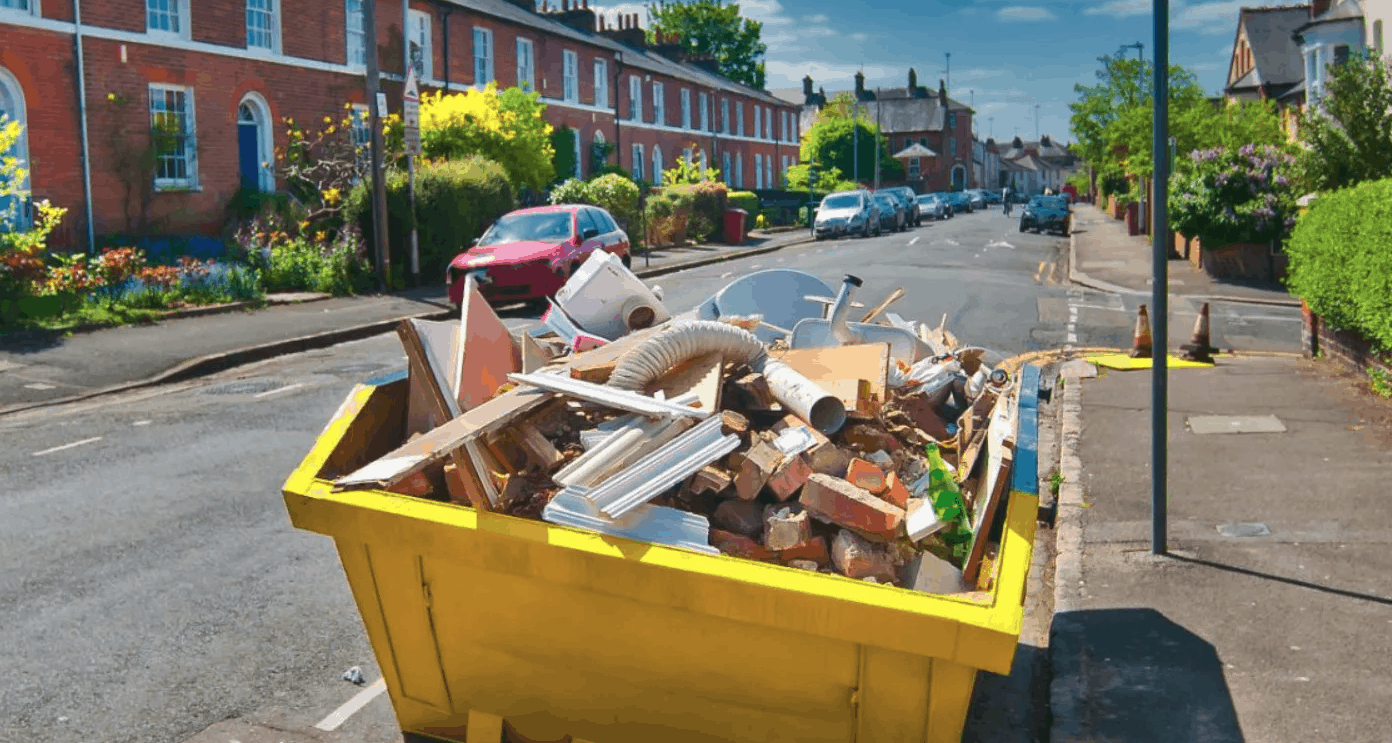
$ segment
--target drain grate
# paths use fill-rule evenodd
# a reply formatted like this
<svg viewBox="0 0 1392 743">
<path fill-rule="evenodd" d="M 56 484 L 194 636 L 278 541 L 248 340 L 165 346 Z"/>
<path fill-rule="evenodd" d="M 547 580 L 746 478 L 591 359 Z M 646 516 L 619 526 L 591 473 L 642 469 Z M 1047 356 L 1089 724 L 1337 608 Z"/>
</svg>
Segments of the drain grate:
<svg viewBox="0 0 1392 743">
<path fill-rule="evenodd" d="M 1229 523 L 1217 525 L 1217 529 L 1223 536 L 1235 538 L 1250 538 L 1268 536 L 1272 533 L 1266 524 L 1258 522 L 1243 522 L 1241 523 Z"/>
<path fill-rule="evenodd" d="M 202 394 L 213 395 L 232 395 L 255 394 L 265 392 L 283 387 L 284 383 L 278 380 L 266 379 L 262 380 L 251 380 L 231 383 L 202 390 Z"/>
</svg>

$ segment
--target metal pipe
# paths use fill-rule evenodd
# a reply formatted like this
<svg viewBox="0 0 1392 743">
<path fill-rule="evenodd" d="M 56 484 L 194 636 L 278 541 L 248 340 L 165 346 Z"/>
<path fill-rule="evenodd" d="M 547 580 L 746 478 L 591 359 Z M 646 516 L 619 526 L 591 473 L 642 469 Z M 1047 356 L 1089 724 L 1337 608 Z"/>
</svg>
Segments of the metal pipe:
<svg viewBox="0 0 1392 743">
<path fill-rule="evenodd" d="M 88 134 L 84 55 L 82 41 L 81 0 L 73 0 L 76 56 L 79 98 L 79 111 L 83 168 L 83 178 L 88 246 L 88 254 L 95 254 L 95 248 L 90 160 L 90 150 Z"/>
<path fill-rule="evenodd" d="M 862 280 L 855 276 L 847 274 L 844 278 L 840 291 L 831 308 L 830 315 L 830 332 L 843 345 L 856 343 L 860 336 L 848 327 L 847 318 L 851 309 L 851 297 L 855 290 L 863 284 Z"/>
<path fill-rule="evenodd" d="M 1153 13 L 1154 33 L 1154 99 L 1152 160 L 1154 164 L 1153 211 L 1155 222 L 1152 238 L 1153 283 L 1152 290 L 1153 317 L 1152 414 L 1152 554 L 1162 555 L 1167 552 L 1167 428 L 1168 402 L 1167 377 L 1168 342 L 1168 246 L 1163 238 L 1167 232 L 1168 159 L 1164 155 L 1168 138 L 1168 34 L 1169 0 L 1155 0 Z"/>
<path fill-rule="evenodd" d="M 839 398 L 829 394 L 818 385 L 782 362 L 765 357 L 764 363 L 756 368 L 765 378 L 774 397 L 783 405 L 824 434 L 830 434 L 840 430 L 846 421 L 846 412 L 844 404 Z"/>
</svg>

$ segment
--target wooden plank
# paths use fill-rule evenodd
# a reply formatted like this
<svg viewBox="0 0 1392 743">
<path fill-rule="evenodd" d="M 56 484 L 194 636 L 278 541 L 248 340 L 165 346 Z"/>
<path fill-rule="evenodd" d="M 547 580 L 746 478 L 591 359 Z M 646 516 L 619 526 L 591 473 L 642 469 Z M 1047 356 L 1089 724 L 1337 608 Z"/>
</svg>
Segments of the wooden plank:
<svg viewBox="0 0 1392 743">
<path fill-rule="evenodd" d="M 512 430 L 515 439 L 532 461 L 549 473 L 558 465 L 564 461 L 564 455 L 530 423 L 523 423 Z"/>
<path fill-rule="evenodd" d="M 896 288 L 886 299 L 861 318 L 860 323 L 869 323 L 886 310 L 891 305 L 906 295 L 905 289 L 901 286 Z"/>
<path fill-rule="evenodd" d="M 522 358 L 521 367 L 523 373 L 530 373 L 541 369 L 550 359 L 548 354 L 544 351 L 539 343 L 528 333 L 522 333 L 522 341 L 521 354 Z"/>
<path fill-rule="evenodd" d="M 989 462 L 994 465 L 989 471 L 981 490 L 985 497 L 985 501 L 977 506 L 973 538 L 964 567 L 963 576 L 968 585 L 977 582 L 987 540 L 1001 502 L 1005 500 L 1005 493 L 1009 486 L 1012 455 L 1010 444 L 1006 442 L 999 451 L 991 454 Z"/>
<path fill-rule="evenodd" d="M 667 373 L 664 377 L 649 385 L 644 393 L 654 396 L 659 390 L 665 394 L 665 399 L 670 399 L 693 392 L 698 394 L 700 409 L 716 411 L 720 409 L 721 390 L 725 365 L 723 357 L 720 353 L 712 353 L 684 362 Z"/>
<path fill-rule="evenodd" d="M 825 348 L 803 349 L 774 352 L 771 356 L 781 361 L 819 385 L 829 385 L 847 379 L 864 379 L 870 382 L 870 392 L 881 401 L 885 400 L 890 364 L 890 343 L 871 343 Z"/>
<path fill-rule="evenodd" d="M 519 371 L 521 354 L 510 332 L 490 307 L 471 276 L 467 276 L 457 337 L 460 341 L 459 354 L 453 368 L 452 386 L 458 408 L 462 412 L 478 406 L 495 395 L 502 386 L 508 383 L 507 375 Z"/>
</svg>

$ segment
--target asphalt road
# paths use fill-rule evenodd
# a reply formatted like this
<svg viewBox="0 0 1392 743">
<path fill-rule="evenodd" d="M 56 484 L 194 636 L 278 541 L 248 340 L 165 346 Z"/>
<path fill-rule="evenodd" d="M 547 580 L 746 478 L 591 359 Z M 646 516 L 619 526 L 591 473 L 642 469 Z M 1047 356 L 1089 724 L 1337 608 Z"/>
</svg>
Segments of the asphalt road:
<svg viewBox="0 0 1392 743">
<path fill-rule="evenodd" d="M 193 382 L 0 418 L 0 469 L 8 486 L 0 500 L 0 659 L 0 741 L 179 743 L 222 721 L 235 720 L 291 733 L 311 728 L 364 690 L 339 679 L 348 667 L 360 665 L 370 684 L 380 678 L 331 540 L 291 529 L 279 489 L 355 382 L 405 365 L 396 335 L 387 335 L 255 364 Z M 806 269 L 835 285 L 849 271 L 865 280 L 858 300 L 871 307 L 898 285 L 909 293 L 892 311 L 936 323 L 944 314 L 957 337 L 1008 354 L 1046 347 L 1128 344 L 1135 300 L 1062 287 L 1064 238 L 1020 234 L 996 209 L 877 238 L 821 242 L 658 278 L 671 308 L 689 308 L 744 272 L 775 267 Z M 1298 312 L 1253 307 L 1213 308 L 1215 344 L 1293 349 L 1299 338 Z M 399 738 L 386 696 L 381 694 L 336 728 L 343 740 L 383 743 Z M 528 317 L 509 317 L 514 330 L 536 322 Z M 1176 303 L 1175 327 L 1184 319 L 1184 303 Z"/>
</svg>

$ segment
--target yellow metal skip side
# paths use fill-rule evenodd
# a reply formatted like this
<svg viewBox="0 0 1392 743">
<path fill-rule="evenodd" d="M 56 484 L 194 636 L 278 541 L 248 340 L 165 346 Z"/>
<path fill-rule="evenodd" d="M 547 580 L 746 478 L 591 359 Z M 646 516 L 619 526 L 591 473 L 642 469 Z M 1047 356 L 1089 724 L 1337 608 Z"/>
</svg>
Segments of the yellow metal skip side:
<svg viewBox="0 0 1392 743">
<path fill-rule="evenodd" d="M 978 668 L 1008 674 L 1020 631 L 1038 499 L 1030 494 L 1012 493 L 990 600 L 930 595 L 734 558 L 699 554 L 382 492 L 334 492 L 320 474 L 354 421 L 379 395 L 400 394 L 401 389 L 357 388 L 283 492 L 294 526 L 333 536 L 403 730 L 458 740 L 501 719 L 532 740 L 557 740 L 567 735 L 598 743 L 753 741 L 892 743 L 959 740 Z"/>
</svg>

